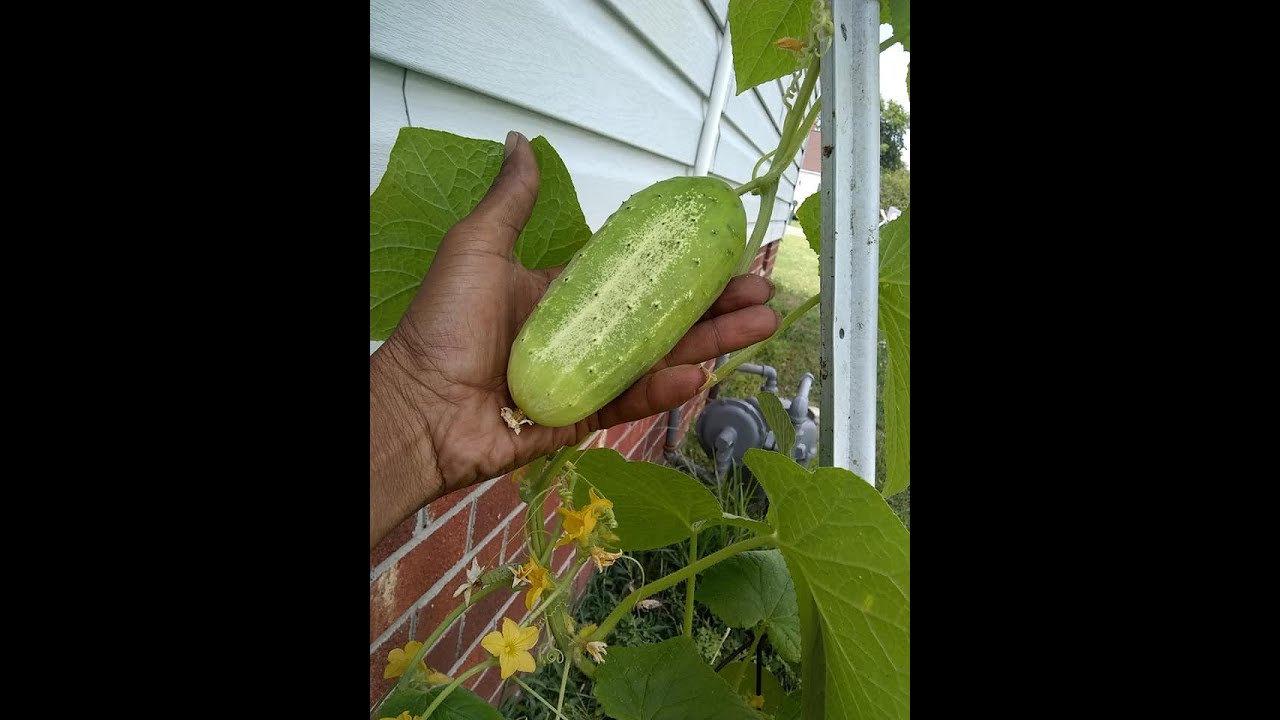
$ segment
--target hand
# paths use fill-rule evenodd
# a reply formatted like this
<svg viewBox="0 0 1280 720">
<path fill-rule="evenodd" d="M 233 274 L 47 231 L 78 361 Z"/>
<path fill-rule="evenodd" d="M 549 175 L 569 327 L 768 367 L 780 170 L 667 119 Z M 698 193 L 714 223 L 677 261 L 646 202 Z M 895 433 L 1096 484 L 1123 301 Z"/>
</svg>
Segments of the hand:
<svg viewBox="0 0 1280 720">
<path fill-rule="evenodd" d="M 422 286 L 391 337 L 370 357 L 371 547 L 398 522 L 439 495 L 502 474 L 581 439 L 593 431 L 659 413 L 681 405 L 697 394 L 706 377 L 698 364 L 770 337 L 780 324 L 777 313 L 763 304 L 773 295 L 772 284 L 758 275 L 734 277 L 708 312 L 651 371 L 603 409 L 570 427 L 526 426 L 517 436 L 500 416 L 502 407 L 515 408 L 506 384 L 509 350 L 524 322 L 561 268 L 529 271 L 513 258 L 513 245 L 531 213 L 539 189 L 539 173 L 533 152 L 523 135 L 509 134 L 503 167 L 476 209 L 446 233 Z"/>
</svg>

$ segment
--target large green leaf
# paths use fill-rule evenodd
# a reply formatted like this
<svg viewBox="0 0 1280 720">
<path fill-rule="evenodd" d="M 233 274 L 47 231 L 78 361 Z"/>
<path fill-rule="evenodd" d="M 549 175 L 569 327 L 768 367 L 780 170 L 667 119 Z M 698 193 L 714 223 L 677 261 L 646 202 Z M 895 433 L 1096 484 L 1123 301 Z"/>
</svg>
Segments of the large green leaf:
<svg viewBox="0 0 1280 720">
<path fill-rule="evenodd" d="M 770 428 L 773 432 L 779 452 L 790 457 L 796 439 L 794 427 L 786 410 L 782 407 L 781 402 L 773 393 L 763 392 L 756 396 L 763 414 Z"/>
<path fill-rule="evenodd" d="M 696 597 L 730 627 L 749 628 L 763 622 L 774 646 L 782 657 L 791 662 L 800 662 L 800 624 L 794 586 L 786 565 L 778 549 L 740 553 L 711 567 L 702 574 Z"/>
<path fill-rule="evenodd" d="M 797 55 L 793 52 L 775 47 L 773 43 L 777 40 L 788 37 L 806 40 L 811 16 L 811 0 L 730 0 L 728 13 L 737 90 L 738 95 L 757 85 L 795 72 Z"/>
<path fill-rule="evenodd" d="M 886 475 L 882 492 L 887 497 L 906 489 L 910 483 L 910 206 L 900 216 L 880 229 L 880 248 L 879 325 L 885 336 L 888 347 L 888 362 L 884 384 L 885 442 Z"/>
<path fill-rule="evenodd" d="M 495 709 L 465 687 L 459 686 L 451 692 L 432 714 L 432 719 L 451 720 L 502 720 L 502 715 Z M 411 716 L 422 715 L 443 689 L 443 685 L 429 690 L 419 690 L 412 688 L 395 688 L 379 709 L 376 718 L 394 718 L 408 710 Z"/>
<path fill-rule="evenodd" d="M 802 689 L 799 689 L 785 696 L 778 711 L 775 715 L 775 720 L 802 720 L 802 704 L 803 700 Z"/>
<path fill-rule="evenodd" d="M 503 144 L 493 141 L 467 138 L 436 130 L 402 127 L 390 156 L 386 172 L 370 199 L 370 340 L 381 340 L 389 336 L 415 295 L 445 233 L 472 210 L 486 192 L 502 166 Z M 539 136 L 530 142 L 541 171 L 540 189 L 530 220 L 516 242 L 515 255 L 525 265 L 534 269 L 565 264 L 590 236 L 572 182 L 562 160 L 546 140 Z"/>
<path fill-rule="evenodd" d="M 702 660 L 691 639 L 680 636 L 660 643 L 636 647 L 610 647 L 607 661 L 596 672 L 594 693 L 609 717 L 619 720 L 758 720 L 759 716 L 737 693 Z"/>
<path fill-rule="evenodd" d="M 735 661 L 727 666 L 719 673 L 738 693 L 749 702 L 756 694 L 756 666 L 755 662 Z M 767 668 L 761 668 L 760 677 L 760 695 L 765 699 L 761 709 L 767 714 L 775 716 L 786 699 L 787 695 L 779 682 Z"/>
<path fill-rule="evenodd" d="M 894 32 L 893 39 L 900 41 L 903 45 L 904 50 L 910 51 L 910 0 L 889 0 L 891 15 L 891 20 Z"/>
<path fill-rule="evenodd" d="M 575 491 L 575 504 L 582 508 L 589 500 L 588 485 L 595 486 L 599 494 L 613 502 L 613 512 L 619 526 L 613 531 L 620 537 L 620 547 L 627 551 L 653 549 L 685 540 L 692 534 L 694 523 L 721 519 L 722 511 L 714 495 L 698 481 L 673 469 L 646 462 L 629 462 L 613 449 L 593 449 L 585 453 L 575 463 L 576 471 L 585 482 L 578 482 Z"/>
<path fill-rule="evenodd" d="M 825 718 L 909 718 L 910 670 L 910 535 L 882 497 L 867 483 L 845 469 L 821 468 L 812 474 L 779 454 L 752 449 L 744 456 L 747 465 L 764 486 L 776 511 L 778 542 L 795 583 L 803 641 L 802 682 L 809 704 L 811 690 L 818 689 Z M 810 709 L 805 716 L 818 716 Z"/>
<path fill-rule="evenodd" d="M 796 214 L 807 240 L 813 252 L 821 257 L 821 227 L 820 192 L 813 192 L 799 207 Z"/>
</svg>

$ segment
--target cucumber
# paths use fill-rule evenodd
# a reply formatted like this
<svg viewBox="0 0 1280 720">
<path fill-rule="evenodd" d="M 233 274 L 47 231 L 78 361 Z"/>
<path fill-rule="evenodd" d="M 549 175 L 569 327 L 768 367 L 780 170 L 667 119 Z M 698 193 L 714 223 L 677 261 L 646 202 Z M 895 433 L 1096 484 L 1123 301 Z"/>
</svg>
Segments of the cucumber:
<svg viewBox="0 0 1280 720">
<path fill-rule="evenodd" d="M 507 376 L 510 395 L 525 416 L 543 426 L 556 427 L 574 424 L 602 408 L 652 368 L 707 311 L 733 275 L 746 243 L 746 213 L 734 189 L 719 179 L 704 177 L 678 177 L 658 182 L 630 197 L 585 244 L 553 282 L 524 325 L 512 347 Z"/>
</svg>

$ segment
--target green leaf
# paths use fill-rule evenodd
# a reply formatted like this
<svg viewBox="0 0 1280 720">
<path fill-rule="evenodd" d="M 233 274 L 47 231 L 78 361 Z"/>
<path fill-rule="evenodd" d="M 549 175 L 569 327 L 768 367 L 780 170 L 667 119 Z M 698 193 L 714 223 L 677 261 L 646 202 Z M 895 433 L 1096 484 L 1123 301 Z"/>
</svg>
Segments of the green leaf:
<svg viewBox="0 0 1280 720">
<path fill-rule="evenodd" d="M 775 40 L 790 37 L 806 41 L 811 17 L 811 0 L 730 0 L 728 15 L 737 88 L 736 94 L 740 94 L 757 85 L 790 74 L 796 70 L 797 55 L 793 52 L 774 47 Z"/>
<path fill-rule="evenodd" d="M 894 31 L 893 39 L 900 41 L 903 45 L 904 50 L 910 51 L 910 0 L 889 0 L 891 15 L 891 20 Z"/>
<path fill-rule="evenodd" d="M 730 627 L 747 628 L 764 623 L 772 643 L 782 657 L 791 662 L 800 662 L 800 626 L 794 586 L 786 565 L 778 549 L 740 553 L 711 567 L 701 575 L 697 598 Z"/>
<path fill-rule="evenodd" d="M 759 716 L 728 684 L 703 662 L 690 638 L 681 636 L 660 643 L 636 647 L 610 647 L 607 661 L 596 672 L 594 693 L 609 717 L 619 720 L 758 720 Z"/>
<path fill-rule="evenodd" d="M 802 229 L 811 248 L 817 255 L 821 256 L 821 208 L 820 191 L 812 193 L 801 205 L 796 213 Z"/>
<path fill-rule="evenodd" d="M 571 176 L 559 155 L 544 137 L 540 136 L 530 141 L 540 169 L 540 187 L 534 209 L 515 246 L 515 255 L 524 266 L 533 269 L 565 265 L 590 238 L 592 234 L 579 204 Z"/>
<path fill-rule="evenodd" d="M 884 332 L 888 348 L 888 362 L 884 384 L 885 442 L 886 475 L 882 492 L 887 497 L 906 489 L 910 483 L 910 206 L 900 216 L 880 229 L 880 280 L 878 310 L 880 328 Z"/>
<path fill-rule="evenodd" d="M 734 661 L 718 673 L 749 703 L 751 698 L 756 695 L 756 666 L 754 662 Z M 770 715 L 776 715 L 787 695 L 780 683 L 767 668 L 762 668 L 760 677 L 761 693 L 764 699 L 763 712 Z"/>
<path fill-rule="evenodd" d="M 809 695 L 817 689 L 826 718 L 909 718 L 910 674 L 910 535 L 883 499 L 870 485 L 845 469 L 821 468 L 813 474 L 777 454 L 752 449 L 744 456 L 747 465 L 764 486 L 776 511 L 778 542 L 795 584 L 799 608 L 804 656 L 800 664 L 807 704 L 818 699 Z"/>
<path fill-rule="evenodd" d="M 778 711 L 775 715 L 775 720 L 802 720 L 802 701 L 803 703 L 802 689 L 799 689 L 785 696 Z"/>
<path fill-rule="evenodd" d="M 578 482 L 575 488 L 575 505 L 582 508 L 589 500 L 588 485 L 596 487 L 597 493 L 613 502 L 613 512 L 619 526 L 614 531 L 620 538 L 620 548 L 628 551 L 654 549 L 685 540 L 692 534 L 694 523 L 721 519 L 722 511 L 714 495 L 698 481 L 673 469 L 646 462 L 629 462 L 613 449 L 593 449 L 585 453 L 575 463 L 576 472 L 586 482 Z"/>
<path fill-rule="evenodd" d="M 762 392 L 757 397 L 762 412 L 770 428 L 774 433 L 778 451 L 789 458 L 795 443 L 795 431 L 787 411 L 782 407 L 781 402 L 776 395 L 766 392 Z"/>
<path fill-rule="evenodd" d="M 459 686 L 454 689 L 436 709 L 432 715 L 433 720 L 502 720 L 502 715 L 495 709 L 465 687 Z M 386 717 L 394 718 L 408 710 L 411 716 L 421 715 L 446 686 L 439 686 L 430 690 L 422 690 L 411 688 L 395 688 L 379 708 L 375 717 L 380 719 Z"/>
<path fill-rule="evenodd" d="M 402 127 L 390 156 L 386 172 L 370 199 L 370 340 L 388 338 L 415 295 L 445 233 L 472 210 L 487 191 L 501 167 L 503 144 L 493 141 L 467 138 L 436 130 Z M 540 190 L 529 222 L 517 240 L 515 254 L 527 267 L 538 268 L 564 264 L 590 236 L 571 179 L 562 161 L 543 137 L 530 141 L 541 171 Z"/>
</svg>

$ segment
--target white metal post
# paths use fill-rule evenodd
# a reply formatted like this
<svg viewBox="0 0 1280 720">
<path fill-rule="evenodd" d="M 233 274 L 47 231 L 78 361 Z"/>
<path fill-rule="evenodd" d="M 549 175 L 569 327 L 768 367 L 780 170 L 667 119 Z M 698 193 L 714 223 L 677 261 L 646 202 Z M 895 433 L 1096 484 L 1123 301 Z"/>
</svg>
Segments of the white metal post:
<svg viewBox="0 0 1280 720">
<path fill-rule="evenodd" d="M 822 328 L 820 465 L 847 468 L 874 485 L 875 464 L 879 186 L 879 0 L 831 0 L 835 30 L 831 50 L 823 60 L 821 75 L 822 171 L 821 318 Z"/>
<path fill-rule="evenodd" d="M 711 167 L 720 133 L 720 123 L 732 82 L 733 71 L 730 30 L 726 22 L 722 29 L 721 43 L 714 76 L 708 99 L 708 106 L 700 136 L 692 176 L 706 176 Z"/>
</svg>

